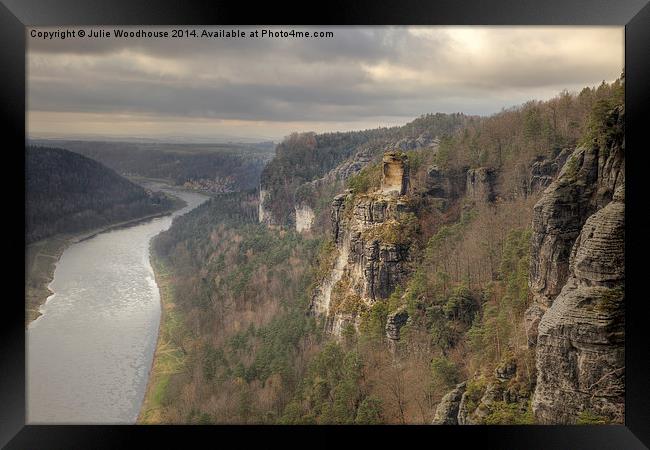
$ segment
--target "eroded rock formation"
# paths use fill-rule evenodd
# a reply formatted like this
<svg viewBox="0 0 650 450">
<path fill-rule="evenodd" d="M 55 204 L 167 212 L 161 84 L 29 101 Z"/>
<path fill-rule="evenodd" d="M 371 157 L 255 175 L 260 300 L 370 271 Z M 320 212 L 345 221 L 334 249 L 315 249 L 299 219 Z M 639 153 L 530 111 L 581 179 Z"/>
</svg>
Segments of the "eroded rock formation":
<svg viewBox="0 0 650 450">
<path fill-rule="evenodd" d="M 495 178 L 495 173 L 491 168 L 480 167 L 482 168 L 470 169 L 468 170 L 466 176 L 466 194 L 468 199 L 479 202 L 490 202 L 494 200 L 495 196 L 494 188 Z"/>
<path fill-rule="evenodd" d="M 267 191 L 260 187 L 259 199 L 258 210 L 258 219 L 260 223 L 268 224 L 269 218 L 270 218 L 265 208 L 264 204 L 266 200 L 267 196 Z"/>
<path fill-rule="evenodd" d="M 382 186 L 378 191 L 355 196 L 350 192 L 336 196 L 331 205 L 332 236 L 337 248 L 333 267 L 321 282 L 312 299 L 311 311 L 327 316 L 327 328 L 331 332 L 338 335 L 345 324 L 358 325 L 359 312 L 379 299 L 386 299 L 409 274 L 408 266 L 410 245 L 404 223 L 412 209 L 406 196 L 402 195 L 408 188 L 408 161 L 405 156 L 391 152 L 385 155 Z"/>
<path fill-rule="evenodd" d="M 424 193 L 429 196 L 446 200 L 450 200 L 458 198 L 464 195 L 466 187 L 466 175 L 465 171 L 457 170 L 446 170 L 434 165 L 428 168 Z"/>
<path fill-rule="evenodd" d="M 497 412 L 506 410 L 519 416 L 519 421 L 526 419 L 530 394 L 530 390 L 526 382 L 526 374 L 518 372 L 517 367 L 512 359 L 507 358 L 495 368 L 494 376 L 487 379 L 472 379 L 457 385 L 443 397 L 436 410 L 435 417 L 433 424 L 447 424 L 470 425 L 497 423 L 502 419 Z"/>
<path fill-rule="evenodd" d="M 407 192 L 409 180 L 409 169 L 408 160 L 405 154 L 398 152 L 388 152 L 383 156 L 382 165 L 382 169 L 381 192 L 385 194 L 396 193 L 399 195 L 403 195 Z"/>
<path fill-rule="evenodd" d="M 536 420 L 542 423 L 575 423 L 582 413 L 588 412 L 618 423 L 623 421 L 624 395 L 624 216 L 624 163 L 623 110 L 619 108 L 609 113 L 614 129 L 606 143 L 577 149 L 566 162 L 557 179 L 546 190 L 534 209 L 530 275 L 529 282 L 534 302 L 525 315 L 530 344 L 536 344 L 537 381 L 532 405 Z"/>
<path fill-rule="evenodd" d="M 600 148 L 596 146 L 577 148 L 567 160 L 556 180 L 548 187 L 534 208 L 533 212 L 529 285 L 533 296 L 533 304 L 526 313 L 526 325 L 530 343 L 535 344 L 539 321 L 546 310 L 550 307 L 569 277 L 569 257 L 574 243 L 588 217 L 611 200 L 617 187 L 624 186 L 624 145 L 622 141 L 611 144 L 611 148 Z M 622 128 L 622 111 L 615 110 L 616 118 Z"/>
<path fill-rule="evenodd" d="M 572 152 L 570 149 L 565 148 L 561 150 L 558 149 L 552 157 L 548 158 L 540 158 L 533 162 L 530 169 L 530 173 L 526 188 L 526 194 L 532 194 L 542 191 L 551 184 L 561 169 Z"/>
<path fill-rule="evenodd" d="M 309 205 L 305 204 L 299 204 L 295 206 L 295 221 L 296 231 L 300 232 L 309 231 L 313 223 L 315 216 L 313 209 Z"/>
<path fill-rule="evenodd" d="M 387 318 L 386 325 L 386 335 L 389 340 L 394 342 L 399 341 L 400 337 L 400 332 L 402 327 L 408 323 L 409 317 L 408 312 L 406 306 L 402 306 L 395 311 L 389 314 Z"/>
<path fill-rule="evenodd" d="M 466 383 L 461 383 L 443 397 L 440 403 L 438 404 L 432 424 L 435 425 L 458 425 L 459 410 L 464 393 L 465 393 Z"/>
<path fill-rule="evenodd" d="M 583 410 L 622 424 L 624 415 L 624 204 L 620 199 L 621 195 L 590 217 L 584 226 L 571 254 L 569 280 L 541 320 L 539 326 L 537 348 L 537 366 L 539 374 L 533 402 L 533 409 L 538 420 L 543 423 L 574 423 Z"/>
</svg>

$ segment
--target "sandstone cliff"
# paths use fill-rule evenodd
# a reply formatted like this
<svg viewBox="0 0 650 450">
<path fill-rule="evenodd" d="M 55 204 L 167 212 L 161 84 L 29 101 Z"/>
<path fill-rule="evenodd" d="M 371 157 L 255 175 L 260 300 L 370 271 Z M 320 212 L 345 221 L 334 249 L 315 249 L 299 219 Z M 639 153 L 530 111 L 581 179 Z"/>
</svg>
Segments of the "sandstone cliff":
<svg viewBox="0 0 650 450">
<path fill-rule="evenodd" d="M 470 169 L 467 172 L 466 195 L 471 200 L 481 202 L 492 202 L 495 198 L 494 188 L 495 176 L 495 171 L 489 168 L 481 167 L 482 168 Z"/>
<path fill-rule="evenodd" d="M 265 167 L 260 176 L 260 196 L 259 221 L 268 225 L 286 228 L 299 228 L 301 232 L 307 230 L 305 218 L 297 215 L 303 212 L 305 206 L 314 209 L 315 205 L 304 201 L 298 193 L 306 185 L 322 186 L 344 181 L 359 172 L 370 163 L 377 160 L 386 150 L 398 153 L 405 151 L 427 151 L 436 152 L 440 142 L 440 136 L 450 134 L 461 126 L 468 118 L 461 114 L 435 114 L 423 116 L 401 127 L 383 128 L 353 132 L 316 134 L 312 133 L 293 133 L 276 147 L 276 155 Z"/>
<path fill-rule="evenodd" d="M 524 314 L 529 346 L 535 351 L 536 376 L 529 381 L 520 373 L 514 361 L 504 360 L 489 379 L 472 377 L 454 388 L 443 397 L 436 410 L 434 424 L 488 424 L 499 414 L 541 424 L 562 424 L 583 423 L 596 419 L 603 422 L 624 423 L 624 305 L 625 263 L 624 259 L 625 197 L 624 110 L 619 107 L 608 112 L 599 136 L 594 141 L 569 152 L 565 149 L 546 158 L 533 161 L 528 173 L 524 192 L 530 194 L 545 188 L 533 211 L 529 281 L 532 304 Z M 486 201 L 490 197 L 489 172 L 482 170 L 467 171 L 467 198 Z"/>
<path fill-rule="evenodd" d="M 307 204 L 302 203 L 295 205 L 295 219 L 296 231 L 300 232 L 309 231 L 313 223 L 315 216 L 313 209 Z"/>
<path fill-rule="evenodd" d="M 529 171 L 529 175 L 525 181 L 525 194 L 533 194 L 542 191 L 551 184 L 561 169 L 572 152 L 569 148 L 561 149 L 557 149 L 552 157 L 546 158 L 538 158 L 533 162 Z"/>
<path fill-rule="evenodd" d="M 604 143 L 578 148 L 567 161 L 557 180 L 548 187 L 534 209 L 531 266 L 529 283 L 535 301 L 525 315 L 531 345 L 536 344 L 537 383 L 533 399 L 533 409 L 536 420 L 542 423 L 575 423 L 582 413 L 588 412 L 615 422 L 623 422 L 624 388 L 624 178 L 624 164 L 623 109 L 617 108 L 608 114 L 613 130 Z"/>
<path fill-rule="evenodd" d="M 333 266 L 317 288 L 312 300 L 311 311 L 326 317 L 327 329 L 337 336 L 347 323 L 358 328 L 359 316 L 365 309 L 379 299 L 386 299 L 409 274 L 409 255 L 410 245 L 409 234 L 413 232 L 415 225 L 409 198 L 405 195 L 408 188 L 408 161 L 404 153 L 390 152 L 384 156 L 381 188 L 376 191 L 355 196 L 350 192 L 336 196 L 331 206 L 332 236 L 336 246 Z"/>
</svg>

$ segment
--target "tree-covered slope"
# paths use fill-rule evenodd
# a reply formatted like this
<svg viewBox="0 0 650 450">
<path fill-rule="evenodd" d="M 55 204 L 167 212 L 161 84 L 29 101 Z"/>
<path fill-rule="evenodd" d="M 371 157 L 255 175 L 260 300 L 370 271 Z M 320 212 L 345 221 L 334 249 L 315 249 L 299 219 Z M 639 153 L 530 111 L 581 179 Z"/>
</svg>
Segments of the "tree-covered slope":
<svg viewBox="0 0 650 450">
<path fill-rule="evenodd" d="M 125 176 L 137 176 L 167 180 L 172 183 L 202 190 L 218 193 L 254 188 L 258 184 L 260 174 L 265 164 L 272 157 L 273 143 L 247 144 L 189 144 L 77 141 L 34 141 L 47 146 L 55 145 L 96 160 Z"/>
<path fill-rule="evenodd" d="M 172 200 L 163 194 L 149 192 L 124 178 L 98 162 L 75 153 L 59 148 L 35 147 L 26 147 L 26 239 L 28 243 L 60 233 L 75 233 L 152 214 L 164 212 L 172 207 Z"/>
<path fill-rule="evenodd" d="M 566 291 L 540 325 L 540 346 L 533 344 L 526 312 L 535 305 L 534 265 L 554 254 L 568 268 L 570 252 L 532 244 L 545 236 L 564 238 L 581 228 L 553 229 L 568 213 L 533 206 L 564 185 L 559 205 L 591 219 L 573 260 L 584 262 L 564 274 L 564 281 L 598 277 L 600 237 L 616 223 L 612 207 L 594 215 L 611 200 L 608 183 L 620 179 L 605 161 L 621 155 L 623 80 L 576 93 L 563 92 L 546 102 L 533 101 L 488 117 L 468 118 L 441 136 L 438 145 L 406 146 L 393 154 L 408 162 L 408 188 L 395 197 L 381 192 L 386 166 L 376 157 L 364 160 L 361 170 L 343 180 L 324 177 L 326 171 L 355 159 L 355 153 L 368 145 L 377 156 L 394 149 L 404 136 L 368 139 L 353 149 L 322 147 L 317 135 L 292 137 L 278 148 L 274 173 L 262 178 L 262 189 L 267 188 L 267 212 L 285 217 L 294 207 L 296 186 L 322 176 L 324 181 L 313 184 L 309 197 L 325 199 L 323 208 L 314 208 L 316 225 L 307 232 L 255 223 L 256 202 L 252 192 L 210 201 L 178 221 L 155 241 L 158 259 L 168 272 L 176 316 L 167 343 L 178 352 L 175 370 L 155 386 L 154 423 L 428 423 L 465 424 L 584 423 L 620 422 L 620 417 L 582 401 L 595 392 L 564 392 L 573 411 L 561 417 L 554 412 L 566 405 L 553 379 L 579 383 L 600 372 L 591 369 L 574 378 L 560 351 L 572 339 L 589 350 L 595 344 L 556 317 L 575 309 L 587 318 L 620 317 L 620 296 L 600 296 L 613 301 L 595 308 L 577 308 Z M 618 330 L 611 342 L 597 342 L 604 350 L 586 355 L 615 353 L 611 372 L 620 377 Z M 430 120 L 414 121 L 406 139 L 418 139 L 436 120 L 432 114 Z M 585 189 L 593 190 L 595 204 L 581 211 L 574 197 Z M 320 311 L 313 307 L 325 289 L 329 294 Z M 574 240 L 560 242 L 570 250 Z"/>
</svg>

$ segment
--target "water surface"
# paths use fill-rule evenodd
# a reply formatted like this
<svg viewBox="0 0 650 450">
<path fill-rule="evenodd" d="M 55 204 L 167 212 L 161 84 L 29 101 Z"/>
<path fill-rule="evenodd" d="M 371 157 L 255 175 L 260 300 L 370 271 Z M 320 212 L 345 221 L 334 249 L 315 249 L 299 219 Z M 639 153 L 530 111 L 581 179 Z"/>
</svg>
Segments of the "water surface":
<svg viewBox="0 0 650 450">
<path fill-rule="evenodd" d="M 73 245 L 66 249 L 57 265 L 50 288 L 54 293 L 41 308 L 42 315 L 30 324 L 27 330 L 27 422 L 32 424 L 43 423 L 134 423 L 141 407 L 157 339 L 160 316 L 160 297 L 149 260 L 149 245 L 151 238 L 170 227 L 173 218 L 187 212 L 206 200 L 206 196 L 189 192 L 172 192 L 187 202 L 187 206 L 171 215 L 155 219 L 126 228 L 109 231 Z"/>
</svg>

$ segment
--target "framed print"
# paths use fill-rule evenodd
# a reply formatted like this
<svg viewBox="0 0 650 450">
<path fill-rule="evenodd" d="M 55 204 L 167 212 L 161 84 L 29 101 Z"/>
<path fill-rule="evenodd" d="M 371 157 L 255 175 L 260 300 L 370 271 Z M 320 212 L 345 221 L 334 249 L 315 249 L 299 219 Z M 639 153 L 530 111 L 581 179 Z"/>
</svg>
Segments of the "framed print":
<svg viewBox="0 0 650 450">
<path fill-rule="evenodd" d="M 3 2 L 3 120 L 8 129 L 7 198 L 24 219 L 8 218 L 7 245 L 23 264 L 24 280 L 10 275 L 3 330 L 1 443 L 8 448 L 111 448 L 147 445 L 190 446 L 197 440 L 291 439 L 297 430 L 311 446 L 357 437 L 399 444 L 411 438 L 493 448 L 643 449 L 650 443 L 647 334 L 644 329 L 645 165 L 650 7 L 642 0 L 619 2 L 434 2 L 323 4 L 310 17 L 280 6 L 128 2 Z"/>
</svg>

